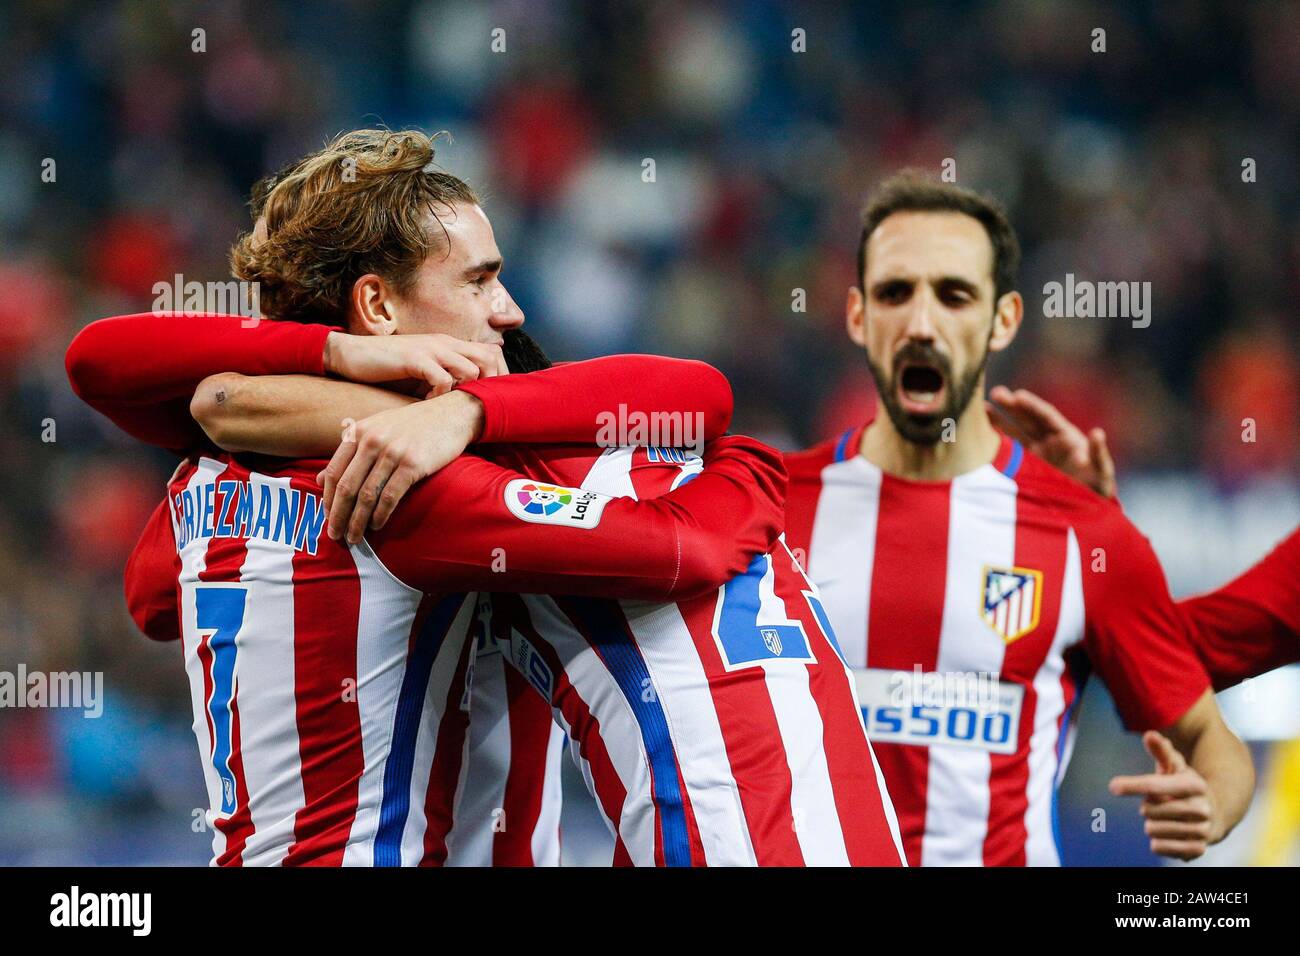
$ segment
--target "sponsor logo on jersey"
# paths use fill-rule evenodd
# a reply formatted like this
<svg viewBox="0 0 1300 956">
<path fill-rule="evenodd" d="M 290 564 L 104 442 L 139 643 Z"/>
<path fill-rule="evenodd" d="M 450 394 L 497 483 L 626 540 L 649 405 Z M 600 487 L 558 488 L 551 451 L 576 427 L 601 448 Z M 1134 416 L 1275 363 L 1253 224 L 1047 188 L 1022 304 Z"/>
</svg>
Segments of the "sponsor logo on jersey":
<svg viewBox="0 0 1300 956">
<path fill-rule="evenodd" d="M 1020 721 L 1025 690 L 1022 685 L 1001 681 L 993 674 L 956 672 L 922 673 L 918 667 L 911 672 L 876 668 L 854 669 L 855 683 L 868 735 L 873 742 L 980 750 L 1002 754 L 1014 754 L 1018 745 Z"/>
<path fill-rule="evenodd" d="M 604 508 L 611 498 L 594 492 L 545 484 L 527 479 L 515 479 L 507 484 L 504 495 L 506 506 L 516 517 L 529 522 L 553 525 L 593 528 L 598 525 Z"/>
<path fill-rule="evenodd" d="M 1003 568 L 985 566 L 982 586 L 981 617 L 1008 645 L 1038 627 L 1041 605 L 1043 575 L 1041 571 L 1021 567 Z"/>
</svg>

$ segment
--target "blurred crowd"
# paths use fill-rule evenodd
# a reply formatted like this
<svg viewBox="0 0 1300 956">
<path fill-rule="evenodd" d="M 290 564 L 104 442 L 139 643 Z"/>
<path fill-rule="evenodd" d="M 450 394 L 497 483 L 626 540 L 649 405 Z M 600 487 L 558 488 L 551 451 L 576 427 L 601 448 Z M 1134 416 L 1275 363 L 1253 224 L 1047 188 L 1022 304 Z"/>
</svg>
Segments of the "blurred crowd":
<svg viewBox="0 0 1300 956">
<path fill-rule="evenodd" d="M 993 364 L 992 380 L 1038 389 L 1080 424 L 1105 426 L 1122 471 L 1196 474 L 1226 495 L 1261 481 L 1293 481 L 1300 463 L 1300 153 L 1300 5 L 1290 3 L 914 2 L 828 5 L 779 2 L 374 2 L 73 2 L 17 0 L 0 9 L 0 480 L 0 668 L 104 671 L 110 705 L 98 722 L 47 710 L 0 712 L 0 806 L 0 862 L 33 860 L 77 819 L 190 812 L 197 783 L 178 648 L 151 646 L 132 629 L 120 596 L 122 563 L 172 464 L 121 435 L 69 393 L 61 357 L 75 332 L 96 317 L 150 309 L 155 282 L 226 277 L 228 246 L 249 224 L 245 198 L 254 179 L 347 128 L 380 125 L 450 131 L 437 160 L 481 190 L 506 260 L 503 280 L 526 312 L 529 330 L 559 359 L 636 349 L 706 359 L 730 375 L 737 398 L 736 427 L 789 449 L 821 440 L 868 415 L 874 404 L 863 360 L 841 332 L 846 289 L 853 283 L 860 203 L 872 183 L 904 166 L 954 170 L 957 181 L 1000 197 L 1022 235 L 1027 319 L 1016 346 Z M 1044 318 L 1043 286 L 1066 277 L 1151 282 L 1152 324 L 1141 329 L 1122 319 Z M 139 859 L 141 851 L 104 842 L 82 849 L 105 860 Z M 187 831 L 151 843 L 163 859 L 170 840 L 194 850 Z"/>
</svg>

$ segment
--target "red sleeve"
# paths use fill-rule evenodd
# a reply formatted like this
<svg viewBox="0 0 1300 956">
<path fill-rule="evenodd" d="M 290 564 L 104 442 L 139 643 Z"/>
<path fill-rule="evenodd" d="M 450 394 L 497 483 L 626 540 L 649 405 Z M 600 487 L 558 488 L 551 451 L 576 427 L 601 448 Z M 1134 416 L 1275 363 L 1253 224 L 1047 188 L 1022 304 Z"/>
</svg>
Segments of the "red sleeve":
<svg viewBox="0 0 1300 956">
<path fill-rule="evenodd" d="M 1132 730 L 1163 729 L 1175 724 L 1211 684 L 1191 645 L 1183 619 L 1176 610 L 1161 567 L 1148 541 L 1113 503 L 1098 501 L 1088 520 L 1075 525 L 1079 540 L 1085 608 L 1085 646 L 1090 659 L 1104 680 L 1127 727 Z"/>
<path fill-rule="evenodd" d="M 1216 691 L 1279 667 L 1300 661 L 1300 531 L 1299 527 L 1261 561 L 1229 584 L 1216 591 L 1181 601 L 1177 607 L 1187 621 L 1194 646 L 1210 675 Z"/>
<path fill-rule="evenodd" d="M 189 412 L 190 400 L 199 383 L 209 375 L 227 371 L 250 375 L 281 374 L 322 374 L 324 340 L 332 329 L 326 326 L 249 319 L 238 316 L 213 316 L 178 313 L 144 313 L 105 319 L 91 323 L 74 338 L 66 354 L 65 364 L 73 392 L 132 436 L 147 443 L 178 451 L 208 442 Z"/>
<path fill-rule="evenodd" d="M 152 514 L 128 559 L 124 576 L 127 607 L 135 623 L 146 636 L 158 642 L 180 639 L 180 627 L 177 590 L 180 562 L 171 525 L 168 501 L 165 497 Z"/>
<path fill-rule="evenodd" d="M 606 448 L 618 445 L 696 446 L 723 435 L 730 424 L 734 400 L 728 380 L 716 369 L 703 362 L 648 355 L 618 355 L 555 366 L 551 369 L 469 382 L 459 387 L 482 400 L 485 412 L 484 431 L 480 441 L 487 443 L 531 443 L 596 442 Z M 644 438 L 636 434 L 637 423 L 643 424 Z M 681 433 L 664 435 L 680 425 Z M 626 423 L 620 434 L 619 421 Z"/>
<path fill-rule="evenodd" d="M 546 484 L 549 474 L 525 474 L 475 456 L 464 456 L 411 491 L 382 530 L 366 535 L 379 557 L 398 579 L 425 591 L 487 590 L 565 594 L 660 601 L 679 600 L 716 588 L 747 568 L 754 555 L 767 552 L 781 531 L 786 475 L 778 452 L 747 437 L 725 437 L 706 447 L 704 472 L 665 496 L 647 500 L 617 498 Z"/>
</svg>

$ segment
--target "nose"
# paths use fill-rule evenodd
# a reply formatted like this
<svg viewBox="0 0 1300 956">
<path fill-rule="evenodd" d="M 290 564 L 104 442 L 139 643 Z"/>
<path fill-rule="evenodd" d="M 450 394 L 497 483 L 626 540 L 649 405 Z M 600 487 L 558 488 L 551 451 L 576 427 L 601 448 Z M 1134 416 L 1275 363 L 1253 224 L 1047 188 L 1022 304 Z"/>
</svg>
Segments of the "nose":
<svg viewBox="0 0 1300 956">
<path fill-rule="evenodd" d="M 493 329 L 502 330 L 517 328 L 523 325 L 525 320 L 524 313 L 503 285 L 498 288 L 498 300 L 493 302 L 493 311 L 489 321 Z"/>
<path fill-rule="evenodd" d="M 907 322 L 904 331 L 904 336 L 907 340 L 929 342 L 936 338 L 935 311 L 938 305 L 934 292 L 927 283 L 922 283 L 908 304 Z"/>
</svg>

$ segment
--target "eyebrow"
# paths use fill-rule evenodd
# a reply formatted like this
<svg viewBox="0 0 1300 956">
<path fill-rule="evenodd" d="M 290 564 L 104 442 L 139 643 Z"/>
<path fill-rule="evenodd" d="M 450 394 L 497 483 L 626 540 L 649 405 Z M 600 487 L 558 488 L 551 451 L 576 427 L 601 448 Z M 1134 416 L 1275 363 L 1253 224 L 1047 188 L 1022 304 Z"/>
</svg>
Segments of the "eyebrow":
<svg viewBox="0 0 1300 956">
<path fill-rule="evenodd" d="M 502 258 L 498 257 L 493 259 L 483 261 L 471 266 L 464 270 L 463 277 L 469 279 L 482 273 L 489 273 L 499 271 L 503 262 Z"/>
</svg>

